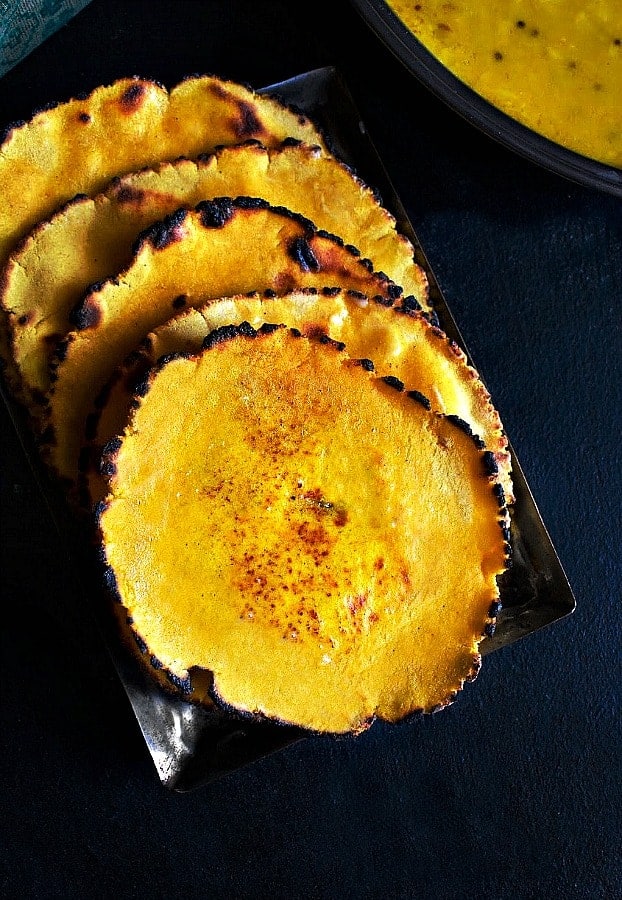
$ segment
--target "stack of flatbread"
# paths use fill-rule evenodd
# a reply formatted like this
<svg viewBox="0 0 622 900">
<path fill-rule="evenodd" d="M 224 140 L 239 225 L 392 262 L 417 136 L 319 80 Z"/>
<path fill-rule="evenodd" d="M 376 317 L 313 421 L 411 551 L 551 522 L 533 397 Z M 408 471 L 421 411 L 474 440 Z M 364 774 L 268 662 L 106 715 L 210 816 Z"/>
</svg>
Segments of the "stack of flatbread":
<svg viewBox="0 0 622 900">
<path fill-rule="evenodd" d="M 8 387 L 27 411 L 50 474 L 66 487 L 71 506 L 92 516 L 104 566 L 104 578 L 158 679 L 199 701 L 324 732 L 359 732 L 376 717 L 391 721 L 446 706 L 480 667 L 479 642 L 492 631 L 499 606 L 498 577 L 508 565 L 511 462 L 503 426 L 487 390 L 462 351 L 439 327 L 429 300 L 426 273 L 374 190 L 333 153 L 317 124 L 277 98 L 214 76 L 188 78 L 169 92 L 154 82 L 130 77 L 53 107 L 8 130 L 0 149 L 0 298 L 4 368 Z"/>
</svg>

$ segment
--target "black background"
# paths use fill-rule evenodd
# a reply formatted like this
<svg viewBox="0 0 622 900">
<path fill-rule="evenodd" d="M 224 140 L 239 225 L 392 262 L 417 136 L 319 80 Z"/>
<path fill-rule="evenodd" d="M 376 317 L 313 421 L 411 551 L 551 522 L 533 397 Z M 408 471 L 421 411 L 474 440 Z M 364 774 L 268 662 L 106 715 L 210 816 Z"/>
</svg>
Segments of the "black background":
<svg viewBox="0 0 622 900">
<path fill-rule="evenodd" d="M 0 81 L 0 125 L 25 117 L 47 100 L 60 100 L 128 74 L 151 76 L 171 87 L 187 73 L 210 72 L 260 87 L 327 64 L 342 71 L 469 348 L 495 400 L 578 601 L 574 615 L 486 658 L 482 673 L 453 707 L 431 718 L 391 728 L 377 724 L 357 740 L 313 737 L 187 795 L 170 793 L 161 786 L 118 678 L 89 615 L 84 615 L 67 566 L 9 427 L 2 423 L 2 515 L 3 647 L 2 651 L 3 893 L 5 897 L 179 897 L 608 898 L 622 896 L 620 674 L 622 362 L 621 356 L 622 213 L 619 200 L 541 170 L 475 130 L 428 93 L 379 42 L 347 2 L 204 2 L 200 0 L 96 0 Z"/>
</svg>

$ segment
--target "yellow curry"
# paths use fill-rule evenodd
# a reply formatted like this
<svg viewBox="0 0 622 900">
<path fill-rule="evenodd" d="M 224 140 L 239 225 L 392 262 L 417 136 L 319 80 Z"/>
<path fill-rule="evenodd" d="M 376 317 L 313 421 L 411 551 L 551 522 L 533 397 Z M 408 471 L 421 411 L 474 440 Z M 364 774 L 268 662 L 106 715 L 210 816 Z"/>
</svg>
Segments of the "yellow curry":
<svg viewBox="0 0 622 900">
<path fill-rule="evenodd" d="M 462 81 L 501 110 L 536 132 L 582 155 L 622 169 L 622 0 L 497 0 L 479 4 L 462 0 L 388 0 L 388 5 L 425 47 Z"/>
</svg>

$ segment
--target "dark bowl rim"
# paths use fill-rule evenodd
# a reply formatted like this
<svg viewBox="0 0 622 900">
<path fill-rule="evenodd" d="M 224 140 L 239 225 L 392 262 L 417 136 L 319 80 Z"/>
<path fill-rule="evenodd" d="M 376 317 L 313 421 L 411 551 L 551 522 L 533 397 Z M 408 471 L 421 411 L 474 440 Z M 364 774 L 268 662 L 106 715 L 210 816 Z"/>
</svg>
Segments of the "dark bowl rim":
<svg viewBox="0 0 622 900">
<path fill-rule="evenodd" d="M 539 166 L 581 185 L 607 192 L 622 198 L 622 170 L 581 155 L 537 133 L 500 110 L 452 74 L 406 27 L 384 0 L 350 0 L 370 28 L 405 67 L 434 94 L 456 113 L 483 132 L 503 145 Z"/>
</svg>

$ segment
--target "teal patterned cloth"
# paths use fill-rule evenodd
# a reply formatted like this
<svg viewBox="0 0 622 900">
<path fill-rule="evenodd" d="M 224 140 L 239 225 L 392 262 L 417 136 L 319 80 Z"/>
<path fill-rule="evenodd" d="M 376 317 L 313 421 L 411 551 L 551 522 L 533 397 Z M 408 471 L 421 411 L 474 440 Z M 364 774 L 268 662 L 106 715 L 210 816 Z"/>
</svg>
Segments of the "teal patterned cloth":
<svg viewBox="0 0 622 900">
<path fill-rule="evenodd" d="M 90 2 L 90 0 L 0 0 L 0 78 L 41 43 L 61 27 Z"/>
</svg>

